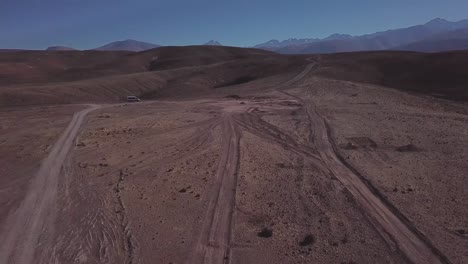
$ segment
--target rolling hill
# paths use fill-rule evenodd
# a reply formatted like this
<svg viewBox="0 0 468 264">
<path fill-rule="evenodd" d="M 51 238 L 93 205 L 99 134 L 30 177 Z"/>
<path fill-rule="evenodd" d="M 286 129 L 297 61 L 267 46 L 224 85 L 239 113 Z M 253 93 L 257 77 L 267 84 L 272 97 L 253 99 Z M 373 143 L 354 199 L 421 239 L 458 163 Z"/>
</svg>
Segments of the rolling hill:
<svg viewBox="0 0 468 264">
<path fill-rule="evenodd" d="M 155 48 L 160 47 L 160 45 L 144 42 L 128 39 L 126 40 L 113 42 L 97 48 L 94 50 L 105 51 L 132 51 L 137 52 L 151 49 Z"/>
<path fill-rule="evenodd" d="M 162 47 L 141 52 L 109 51 L 64 51 L 60 52 L 38 51 L 23 51 L 0 53 L 0 106 L 60 103 L 95 102 L 117 102 L 130 93 L 147 99 L 158 98 L 170 98 L 174 99 L 235 94 L 241 91 L 257 92 L 249 89 L 254 85 L 259 89 L 270 89 L 301 71 L 316 56 L 304 55 L 283 55 L 260 49 L 251 49 L 217 46 L 189 46 L 185 47 Z M 382 51 L 376 52 L 341 53 L 322 55 L 314 72 L 317 77 L 367 83 L 456 100 L 468 101 L 468 52 L 452 52 L 429 54 L 413 52 Z"/>
<path fill-rule="evenodd" d="M 247 85 L 252 82 L 262 82 L 269 79 L 284 76 L 299 70 L 308 63 L 305 58 L 293 56 L 284 56 L 263 50 L 216 46 L 191 46 L 187 47 L 165 47 L 139 52 L 65 51 L 61 52 L 29 51 L 0 54 L 0 67 L 6 69 L 0 77 L 0 106 L 15 105 L 58 104 L 84 102 L 117 102 L 130 93 L 147 99 L 168 97 L 177 98 L 193 97 L 216 93 L 232 93 L 230 87 Z"/>
<path fill-rule="evenodd" d="M 436 53 L 426 53 L 395 51 L 387 51 L 383 52 L 372 52 L 342 53 L 322 55 L 321 69 L 318 70 L 317 74 L 327 78 L 374 84 L 411 92 L 424 94 L 453 100 L 468 101 L 468 51 L 456 51 Z"/>
</svg>

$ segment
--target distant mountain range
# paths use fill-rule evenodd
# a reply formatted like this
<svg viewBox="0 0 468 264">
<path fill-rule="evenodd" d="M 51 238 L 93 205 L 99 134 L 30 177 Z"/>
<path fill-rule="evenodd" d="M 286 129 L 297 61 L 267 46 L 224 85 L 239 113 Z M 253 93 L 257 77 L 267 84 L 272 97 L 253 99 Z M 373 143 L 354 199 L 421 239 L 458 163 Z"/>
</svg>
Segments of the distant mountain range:
<svg viewBox="0 0 468 264">
<path fill-rule="evenodd" d="M 48 51 L 68 51 L 75 50 L 74 48 L 63 46 L 52 46 L 45 49 Z"/>
<path fill-rule="evenodd" d="M 161 45 L 154 44 L 129 39 L 125 40 L 112 42 L 110 43 L 97 48 L 91 49 L 93 50 L 104 51 L 132 51 L 137 52 L 151 49 L 159 47 L 161 47 Z M 75 49 L 70 47 L 62 46 L 52 46 L 45 49 L 48 51 L 72 51 L 77 49 Z"/>
<path fill-rule="evenodd" d="M 273 40 L 253 46 L 255 48 L 263 49 L 285 54 L 331 53 L 342 52 L 368 51 L 391 50 L 405 50 L 410 51 L 433 52 L 453 50 L 463 50 L 468 49 L 468 19 L 455 22 L 451 22 L 441 18 L 437 18 L 428 22 L 426 24 L 374 33 L 360 36 L 353 36 L 346 34 L 333 34 L 323 39 L 315 38 L 306 38 L 302 39 L 292 38 L 283 41 Z M 129 40 L 118 41 L 96 48 L 93 50 L 108 51 L 134 51 L 136 52 L 161 47 L 160 45 L 128 39 Z M 46 49 L 50 51 L 73 50 L 73 48 L 60 46 L 56 46 Z M 210 40 L 202 45 L 221 46 L 220 42 L 214 40 Z"/>
<path fill-rule="evenodd" d="M 129 39 L 126 40 L 113 42 L 91 50 L 106 51 L 132 51 L 136 52 L 143 51 L 155 48 L 161 47 L 161 45 L 155 44 Z M 76 49 L 70 47 L 62 46 L 52 46 L 45 49 L 48 51 L 71 51 Z M 219 41 L 211 40 L 207 42 L 202 45 L 217 46 L 223 46 Z"/>
<path fill-rule="evenodd" d="M 468 27 L 460 29 L 436 34 L 428 38 L 408 44 L 399 46 L 392 49 L 399 50 L 417 51 L 426 52 L 437 52 L 455 50 L 468 50 Z"/>
<path fill-rule="evenodd" d="M 290 38 L 290 39 L 282 41 L 276 40 L 271 40 L 267 42 L 254 46 L 254 48 L 258 48 L 270 50 L 275 50 L 293 45 L 301 45 L 305 44 L 314 43 L 319 41 L 322 39 L 302 39 Z"/>
<path fill-rule="evenodd" d="M 202 45 L 215 46 L 221 46 L 223 45 L 219 42 L 214 40 L 210 40 L 210 41 Z"/>
<path fill-rule="evenodd" d="M 254 46 L 260 48 L 275 51 L 279 53 L 290 54 L 321 53 L 349 52 L 356 51 L 382 50 L 399 49 L 417 51 L 441 51 L 459 49 L 466 49 L 468 42 L 468 19 L 455 22 L 451 22 L 443 19 L 437 18 L 423 25 L 419 25 L 406 28 L 392 30 L 359 36 L 355 36 L 340 34 L 335 34 L 323 39 L 290 39 L 283 41 L 273 40 Z"/>
</svg>

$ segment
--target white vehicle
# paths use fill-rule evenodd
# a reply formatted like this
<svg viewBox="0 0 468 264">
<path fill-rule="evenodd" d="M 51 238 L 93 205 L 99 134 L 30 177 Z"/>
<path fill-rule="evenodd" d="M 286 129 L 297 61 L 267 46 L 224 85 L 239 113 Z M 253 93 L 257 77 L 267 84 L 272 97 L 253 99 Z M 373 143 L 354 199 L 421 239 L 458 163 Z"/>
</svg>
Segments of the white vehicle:
<svg viewBox="0 0 468 264">
<path fill-rule="evenodd" d="M 141 101 L 138 97 L 134 96 L 127 96 L 127 102 L 137 102 Z"/>
</svg>

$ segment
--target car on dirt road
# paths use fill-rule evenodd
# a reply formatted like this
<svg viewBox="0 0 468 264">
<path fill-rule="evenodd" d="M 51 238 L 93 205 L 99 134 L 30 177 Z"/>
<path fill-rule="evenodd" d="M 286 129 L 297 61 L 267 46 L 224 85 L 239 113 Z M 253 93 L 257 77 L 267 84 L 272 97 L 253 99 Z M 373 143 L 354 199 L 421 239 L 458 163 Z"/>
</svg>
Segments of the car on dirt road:
<svg viewBox="0 0 468 264">
<path fill-rule="evenodd" d="M 127 102 L 139 102 L 142 100 L 140 99 L 136 96 L 127 96 Z"/>
</svg>

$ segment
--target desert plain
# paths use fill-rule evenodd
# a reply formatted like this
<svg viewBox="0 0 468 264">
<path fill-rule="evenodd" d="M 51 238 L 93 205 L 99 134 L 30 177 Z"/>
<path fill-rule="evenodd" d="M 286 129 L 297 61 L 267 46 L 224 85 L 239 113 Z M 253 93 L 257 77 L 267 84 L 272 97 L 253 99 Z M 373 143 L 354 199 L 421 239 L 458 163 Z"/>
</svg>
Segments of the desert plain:
<svg viewBox="0 0 468 264">
<path fill-rule="evenodd" d="M 332 263 L 468 263 L 468 97 L 468 51 L 430 54 L 407 52 L 372 52 L 320 55 L 280 55 L 262 50 L 220 47 L 193 46 L 189 47 L 166 47 L 137 53 L 77 51 L 0 53 L 0 153 L 0 263 L 28 264 L 39 263 Z M 138 95 L 143 101 L 132 103 L 124 102 L 127 95 Z"/>
</svg>

